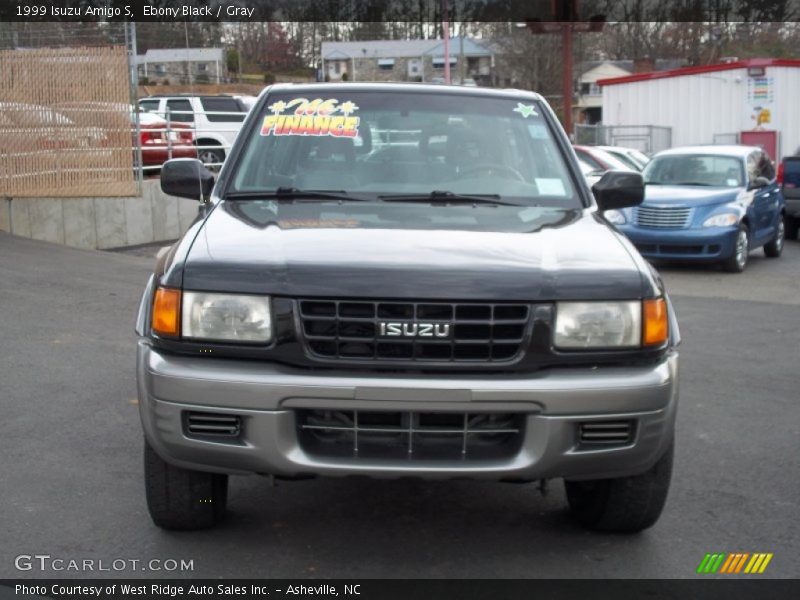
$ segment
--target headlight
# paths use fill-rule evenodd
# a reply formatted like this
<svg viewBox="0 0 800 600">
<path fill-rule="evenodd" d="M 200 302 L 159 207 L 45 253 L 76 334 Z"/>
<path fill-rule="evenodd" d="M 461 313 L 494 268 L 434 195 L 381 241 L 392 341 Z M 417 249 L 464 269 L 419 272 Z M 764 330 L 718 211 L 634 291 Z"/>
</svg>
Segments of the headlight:
<svg viewBox="0 0 800 600">
<path fill-rule="evenodd" d="M 712 216 L 706 219 L 703 224 L 703 227 L 723 227 L 737 225 L 739 220 L 738 215 L 730 213 L 724 213 Z"/>
<path fill-rule="evenodd" d="M 604 218 L 609 222 L 613 224 L 619 225 L 624 224 L 627 222 L 625 215 L 622 211 L 611 209 L 613 210 L 607 210 L 603 212 Z"/>
<path fill-rule="evenodd" d="M 641 317 L 642 313 L 642 304 L 638 301 L 628 301 L 624 302 L 557 302 L 554 345 L 564 349 L 577 349 L 623 347 L 639 347 L 642 337 Z"/>
<path fill-rule="evenodd" d="M 218 341 L 251 342 L 268 342 L 272 336 L 272 328 L 269 296 L 234 295 L 196 292 L 184 292 L 183 296 L 181 330 L 182 337 Z"/>
</svg>

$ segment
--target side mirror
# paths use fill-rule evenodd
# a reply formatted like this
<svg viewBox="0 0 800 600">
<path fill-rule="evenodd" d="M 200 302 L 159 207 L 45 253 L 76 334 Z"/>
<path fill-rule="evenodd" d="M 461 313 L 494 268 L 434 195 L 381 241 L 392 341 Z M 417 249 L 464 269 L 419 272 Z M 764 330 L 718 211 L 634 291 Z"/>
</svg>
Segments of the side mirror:
<svg viewBox="0 0 800 600">
<path fill-rule="evenodd" d="M 643 202 L 645 191 L 642 175 L 638 172 L 622 171 L 608 171 L 591 187 L 600 211 L 637 206 Z"/>
<path fill-rule="evenodd" d="M 768 186 L 770 182 L 767 178 L 762 176 L 759 176 L 750 182 L 748 189 L 753 190 L 751 189 L 756 189 Z"/>
<path fill-rule="evenodd" d="M 210 196 L 215 180 L 213 175 L 200 160 L 192 158 L 180 158 L 166 161 L 163 165 L 161 171 L 161 188 L 163 192 L 169 195 L 203 201 Z"/>
</svg>

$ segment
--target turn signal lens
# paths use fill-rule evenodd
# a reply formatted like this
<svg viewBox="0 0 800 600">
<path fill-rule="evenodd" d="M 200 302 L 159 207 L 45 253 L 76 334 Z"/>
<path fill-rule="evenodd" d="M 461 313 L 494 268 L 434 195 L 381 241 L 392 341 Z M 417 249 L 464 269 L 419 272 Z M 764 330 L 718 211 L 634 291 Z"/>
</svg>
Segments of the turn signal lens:
<svg viewBox="0 0 800 600">
<path fill-rule="evenodd" d="M 666 302 L 662 297 L 654 299 L 644 300 L 643 305 L 643 317 L 642 340 L 643 346 L 658 346 L 662 345 L 667 341 L 669 332 Z"/>
<path fill-rule="evenodd" d="M 156 333 L 160 335 L 175 337 L 179 336 L 181 290 L 165 288 L 158 288 L 155 294 L 152 313 L 152 330 Z"/>
</svg>

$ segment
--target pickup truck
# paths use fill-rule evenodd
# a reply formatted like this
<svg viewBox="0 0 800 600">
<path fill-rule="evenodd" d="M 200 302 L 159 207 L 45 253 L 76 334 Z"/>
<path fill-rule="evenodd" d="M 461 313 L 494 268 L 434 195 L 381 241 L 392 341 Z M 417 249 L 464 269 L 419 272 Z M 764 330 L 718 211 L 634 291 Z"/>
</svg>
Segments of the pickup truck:
<svg viewBox="0 0 800 600">
<path fill-rule="evenodd" d="M 534 483 L 563 478 L 572 514 L 589 529 L 632 532 L 652 526 L 663 510 L 671 477 L 678 392 L 678 323 L 661 279 L 630 242 L 602 217 L 602 211 L 634 206 L 643 200 L 643 182 L 640 173 L 608 171 L 589 190 L 567 137 L 544 98 L 533 92 L 414 84 L 343 83 L 270 86 L 262 92 L 218 176 L 196 159 L 174 159 L 163 166 L 161 186 L 167 194 L 199 200 L 198 218 L 179 241 L 160 255 L 141 299 L 137 323 L 137 376 L 144 443 L 146 498 L 153 522 L 167 529 L 198 529 L 216 525 L 225 515 L 229 475 L 257 474 L 287 480 L 313 476 L 491 480 Z"/>
<path fill-rule="evenodd" d="M 798 226 L 800 226 L 800 147 L 794 156 L 786 157 L 779 166 L 778 180 L 786 203 L 786 235 L 787 239 L 796 239 L 798 235 Z"/>
</svg>

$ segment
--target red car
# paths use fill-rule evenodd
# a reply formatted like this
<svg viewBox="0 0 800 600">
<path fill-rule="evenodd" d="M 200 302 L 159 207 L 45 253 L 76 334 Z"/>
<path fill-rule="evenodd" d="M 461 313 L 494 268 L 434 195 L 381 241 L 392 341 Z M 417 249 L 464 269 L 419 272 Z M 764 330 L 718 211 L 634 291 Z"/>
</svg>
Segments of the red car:
<svg viewBox="0 0 800 600">
<path fill-rule="evenodd" d="M 170 158 L 197 158 L 197 149 L 193 144 L 194 135 L 191 126 L 186 124 L 173 122 L 167 131 L 167 121 L 156 114 L 139 112 L 140 143 L 142 151 L 142 162 L 144 167 L 159 167 Z"/>
<path fill-rule="evenodd" d="M 603 172 L 609 170 L 615 170 L 634 171 L 632 167 L 608 152 L 596 147 L 590 146 L 586 146 L 574 145 L 573 147 L 579 159 L 583 161 L 592 167 L 597 171 Z"/>
</svg>

